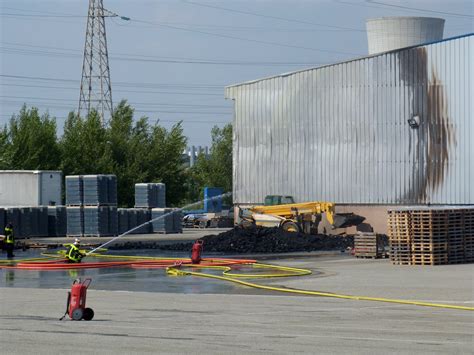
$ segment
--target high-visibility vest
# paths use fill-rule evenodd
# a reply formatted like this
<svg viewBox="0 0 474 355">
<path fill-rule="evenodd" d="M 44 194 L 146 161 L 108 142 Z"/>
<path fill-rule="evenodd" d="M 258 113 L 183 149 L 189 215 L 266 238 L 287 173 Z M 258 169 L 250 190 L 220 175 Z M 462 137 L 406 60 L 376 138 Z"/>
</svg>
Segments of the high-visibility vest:
<svg viewBox="0 0 474 355">
<path fill-rule="evenodd" d="M 5 239 L 5 243 L 10 244 L 14 244 L 14 238 L 13 229 L 8 227 L 6 227 L 5 230 L 5 234 L 6 238 Z"/>
<path fill-rule="evenodd" d="M 75 262 L 80 262 L 82 258 L 82 254 L 80 253 L 79 249 L 76 245 L 72 244 L 70 244 L 70 248 L 67 253 L 66 256 L 70 261 Z"/>
</svg>

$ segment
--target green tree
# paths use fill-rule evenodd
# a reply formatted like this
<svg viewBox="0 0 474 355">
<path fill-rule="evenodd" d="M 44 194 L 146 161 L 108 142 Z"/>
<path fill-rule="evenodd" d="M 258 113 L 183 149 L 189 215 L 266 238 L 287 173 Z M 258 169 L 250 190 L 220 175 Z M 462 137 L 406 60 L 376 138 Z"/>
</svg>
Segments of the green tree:
<svg viewBox="0 0 474 355">
<path fill-rule="evenodd" d="M 191 178 L 188 182 L 188 187 L 190 191 L 188 196 L 195 197 L 196 193 L 202 194 L 203 188 L 207 186 L 212 187 L 220 187 L 226 192 L 232 191 L 232 125 L 228 124 L 222 128 L 215 126 L 211 132 L 212 142 L 209 157 L 202 154 L 198 156 L 196 163 L 189 173 Z"/>
<path fill-rule="evenodd" d="M 183 151 L 186 149 L 187 139 L 184 135 L 181 121 L 172 127 L 169 131 L 157 124 L 152 129 L 150 152 L 151 163 L 150 170 L 152 173 L 154 180 L 162 182 L 166 184 L 166 191 L 167 203 L 171 206 L 175 206 L 184 202 L 186 195 L 186 191 L 184 187 L 186 180 L 186 175 L 183 163 Z"/>
<path fill-rule="evenodd" d="M 10 121 L 8 131 L 5 127 L 0 134 L 0 147 L 2 150 L 2 156 L 0 164 L 10 169 L 43 170 L 54 170 L 59 168 L 60 162 L 60 153 L 57 141 L 56 128 L 56 120 L 52 118 L 46 113 L 40 116 L 37 108 L 28 109 L 24 105 L 18 115 L 14 115 Z"/>
<path fill-rule="evenodd" d="M 8 130 L 6 126 L 4 128 L 0 129 L 0 169 L 4 170 L 5 169 L 9 169 L 11 160 L 9 156 L 10 150 L 10 144 L 8 138 Z"/>
<path fill-rule="evenodd" d="M 119 204 L 123 206 L 132 206 L 134 203 L 134 184 L 138 182 L 147 182 L 151 177 L 149 170 L 150 162 L 149 154 L 150 140 L 150 129 L 146 118 L 141 118 L 134 124 L 133 115 L 134 111 L 125 101 L 121 101 L 115 109 L 110 124 L 108 132 L 114 168 L 113 172 L 117 175 L 118 187 Z"/>
<path fill-rule="evenodd" d="M 166 184 L 168 205 L 179 205 L 184 198 L 185 192 L 183 185 L 186 179 L 182 161 L 182 152 L 186 146 L 186 138 L 183 134 L 181 123 L 176 124 L 168 131 L 157 123 L 151 126 L 145 116 L 134 122 L 133 109 L 123 100 L 115 109 L 108 132 L 114 166 L 113 170 L 118 179 L 119 204 L 130 207 L 134 202 L 134 184 L 142 182 L 162 182 Z"/>
<path fill-rule="evenodd" d="M 107 138 L 108 138 L 107 130 L 102 125 L 99 114 L 95 111 L 91 111 L 89 115 L 84 119 L 71 112 L 68 117 L 65 123 L 63 136 L 60 142 L 61 156 L 61 165 L 64 175 L 85 174 L 104 174 L 113 172 L 113 162 L 111 152 L 111 145 Z"/>
</svg>

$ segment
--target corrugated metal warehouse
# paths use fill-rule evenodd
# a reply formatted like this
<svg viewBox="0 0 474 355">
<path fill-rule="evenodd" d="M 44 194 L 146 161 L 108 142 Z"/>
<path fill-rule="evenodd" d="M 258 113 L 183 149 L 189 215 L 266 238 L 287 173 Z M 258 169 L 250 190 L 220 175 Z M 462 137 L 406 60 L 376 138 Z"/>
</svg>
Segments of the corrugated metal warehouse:
<svg viewBox="0 0 474 355">
<path fill-rule="evenodd" d="M 432 43 L 392 51 L 316 68 L 298 71 L 227 87 L 225 91 L 226 98 L 234 100 L 234 202 L 238 204 L 261 203 L 267 194 L 293 195 L 298 202 L 319 200 L 351 205 L 372 204 L 474 204 L 474 189 L 469 187 L 474 178 L 474 124 L 473 120 L 474 104 L 474 33 Z"/>
</svg>

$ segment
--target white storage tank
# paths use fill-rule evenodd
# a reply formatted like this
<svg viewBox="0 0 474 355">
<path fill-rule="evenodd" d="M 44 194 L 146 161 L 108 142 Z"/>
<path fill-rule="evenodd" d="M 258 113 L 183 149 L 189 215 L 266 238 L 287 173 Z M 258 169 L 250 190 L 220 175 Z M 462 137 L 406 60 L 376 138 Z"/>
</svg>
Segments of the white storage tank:
<svg viewBox="0 0 474 355">
<path fill-rule="evenodd" d="M 368 19 L 366 22 L 368 41 L 368 49 L 370 55 L 389 51 L 393 50 L 427 43 L 442 40 L 445 20 L 441 18 L 423 17 L 381 17 L 383 18 Z"/>
<path fill-rule="evenodd" d="M 20 170 L 0 170 L 0 206 L 30 206 L 28 207 L 62 205 L 61 193 L 62 171 L 42 171 Z"/>
</svg>

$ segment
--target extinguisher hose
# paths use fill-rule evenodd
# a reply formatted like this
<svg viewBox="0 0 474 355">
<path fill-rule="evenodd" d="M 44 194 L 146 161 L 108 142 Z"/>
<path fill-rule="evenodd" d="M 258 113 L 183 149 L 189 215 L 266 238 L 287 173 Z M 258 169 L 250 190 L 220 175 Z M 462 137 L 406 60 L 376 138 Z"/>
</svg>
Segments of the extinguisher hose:
<svg viewBox="0 0 474 355">
<path fill-rule="evenodd" d="M 71 297 L 71 293 L 69 290 L 66 304 L 66 310 L 64 314 L 59 320 L 62 321 L 68 313 L 69 309 L 69 306 Z"/>
<path fill-rule="evenodd" d="M 443 304 L 419 301 L 374 297 L 339 294 L 327 292 L 279 287 L 270 286 L 258 284 L 237 279 L 233 277 L 190 271 L 181 270 L 174 267 L 170 267 L 166 269 L 169 275 L 180 276 L 190 275 L 192 276 L 209 278 L 236 283 L 245 286 L 254 288 L 280 292 L 293 294 L 315 296 L 336 298 L 343 299 L 363 301 L 370 301 L 391 303 L 418 306 L 439 308 L 460 310 L 467 311 L 474 311 L 474 307 Z"/>
</svg>

